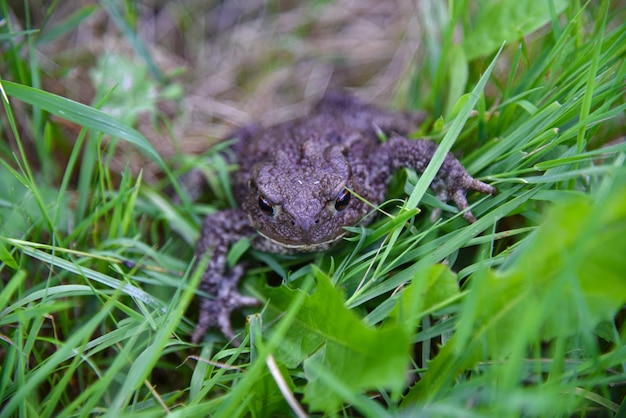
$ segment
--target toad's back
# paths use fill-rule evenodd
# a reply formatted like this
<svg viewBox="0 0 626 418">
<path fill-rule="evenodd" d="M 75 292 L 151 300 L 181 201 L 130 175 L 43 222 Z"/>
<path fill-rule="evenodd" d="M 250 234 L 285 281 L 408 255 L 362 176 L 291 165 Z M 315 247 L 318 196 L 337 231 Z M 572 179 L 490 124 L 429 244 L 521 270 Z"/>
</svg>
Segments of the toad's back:
<svg viewBox="0 0 626 418">
<path fill-rule="evenodd" d="M 391 113 L 360 102 L 349 96 L 341 95 L 327 95 L 315 108 L 312 114 L 296 120 L 265 129 L 255 125 L 249 126 L 237 132 L 233 135 L 238 141 L 232 146 L 239 168 L 234 175 L 232 187 L 239 202 L 243 201 L 254 166 L 260 163 L 276 162 L 280 156 L 281 165 L 303 166 L 309 163 L 307 156 L 322 154 L 334 146 L 339 146 L 349 168 L 356 175 L 364 176 L 370 179 L 381 177 L 381 182 L 387 181 L 385 176 L 380 174 L 381 169 L 387 174 L 389 170 L 388 163 L 382 155 L 377 154 L 379 145 L 378 130 L 388 135 L 393 133 L 404 135 L 416 127 L 423 118 L 422 113 Z M 359 190 L 371 198 L 380 195 L 379 186 L 375 193 Z M 293 179 L 285 178 L 287 182 Z M 364 179 L 368 184 L 372 182 Z"/>
<path fill-rule="evenodd" d="M 413 113 L 393 113 L 368 105 L 348 96 L 334 95 L 325 97 L 310 116 L 267 129 L 256 127 L 245 128 L 232 135 L 237 141 L 231 146 L 239 167 L 233 175 L 232 186 L 239 207 L 211 214 L 206 217 L 196 249 L 197 260 L 209 253 L 211 257 L 201 282 L 201 289 L 215 298 L 202 298 L 199 322 L 192 339 L 197 342 L 209 327 L 217 324 L 228 337 L 233 335 L 229 317 L 231 311 L 242 306 L 254 304 L 255 300 L 237 293 L 236 285 L 243 272 L 241 264 L 229 270 L 226 263 L 228 250 L 233 243 L 243 238 L 250 238 L 253 246 L 259 250 L 277 252 L 303 252 L 323 250 L 340 241 L 345 234 L 347 226 L 366 225 L 373 218 L 364 216 L 382 202 L 391 176 L 396 169 L 407 167 L 423 173 L 437 148 L 436 144 L 426 140 L 412 140 L 404 136 L 419 123 L 421 115 Z M 470 223 L 476 220 L 469 210 L 465 194 L 469 190 L 495 194 L 496 189 L 471 177 L 453 154 L 448 154 L 431 184 L 438 197 L 444 201 L 453 200 Z M 380 131 L 390 139 L 383 142 L 378 141 Z"/>
</svg>

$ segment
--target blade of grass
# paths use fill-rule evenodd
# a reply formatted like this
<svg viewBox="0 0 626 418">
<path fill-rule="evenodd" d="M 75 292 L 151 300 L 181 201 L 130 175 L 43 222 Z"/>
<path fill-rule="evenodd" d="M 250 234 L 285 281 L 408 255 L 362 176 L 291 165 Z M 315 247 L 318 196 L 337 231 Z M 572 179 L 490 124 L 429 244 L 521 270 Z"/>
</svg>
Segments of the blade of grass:
<svg viewBox="0 0 626 418">
<path fill-rule="evenodd" d="M 580 110 L 580 120 L 585 120 L 589 116 L 591 109 L 591 105 L 594 93 L 595 84 L 595 79 L 598 72 L 600 54 L 602 50 L 608 10 L 608 3 L 602 2 L 602 8 L 604 9 L 600 27 L 593 43 L 593 52 L 590 67 L 587 74 L 586 86 Z M 584 126 L 581 126 L 578 132 L 577 141 L 577 149 L 578 153 L 582 152 L 585 146 L 585 133 L 588 127 Z M 572 183 L 570 187 L 574 187 Z"/>
<path fill-rule="evenodd" d="M 195 295 L 195 291 L 202 277 L 204 269 L 196 269 L 192 275 L 190 270 L 186 273 L 190 280 L 181 280 L 163 319 L 163 323 L 157 329 L 153 339 L 147 347 L 139 355 L 135 360 L 127 373 L 126 378 L 123 384 L 107 412 L 106 416 L 117 416 L 126 406 L 139 386 L 143 384 L 146 379 L 150 374 L 162 355 L 163 350 L 170 339 L 183 316 L 186 309 Z"/>
<path fill-rule="evenodd" d="M 81 266 L 53 255 L 34 248 L 30 247 L 28 242 L 10 239 L 11 243 L 22 250 L 25 254 L 34 258 L 62 269 L 102 284 L 113 289 L 120 290 L 125 294 L 134 298 L 142 302 L 158 308 L 163 308 L 163 303 L 155 299 L 147 293 L 136 287 L 89 268 Z"/>
<path fill-rule="evenodd" d="M 0 89 L 2 93 L 2 101 L 18 150 L 19 160 L 16 156 L 16 164 L 23 175 L 9 165 L 9 163 L 0 159 L 0 163 L 31 192 L 33 197 L 42 216 L 43 221 L 50 231 L 54 231 L 54 225 L 47 209 L 39 183 L 35 181 L 35 177 L 31 168 L 23 142 L 21 138 L 12 108 L 8 100 L 7 94 L 4 88 L 2 79 L 0 77 Z"/>
<path fill-rule="evenodd" d="M 98 6 L 94 5 L 84 5 L 60 22 L 56 22 L 53 26 L 45 26 L 42 30 L 37 38 L 36 45 L 38 48 L 48 43 L 52 42 L 76 29 L 81 24 L 93 14 L 99 10 Z"/>
<path fill-rule="evenodd" d="M 445 157 L 458 137 L 470 114 L 480 97 L 489 78 L 503 47 L 501 47 L 480 79 L 468 97 L 466 102 L 455 119 L 444 137 L 426 169 L 421 176 L 413 191 L 407 200 L 406 207 L 411 208 L 417 207 L 417 205 L 432 182 L 442 164 Z"/>
<path fill-rule="evenodd" d="M 500 205 L 489 213 L 482 216 L 473 224 L 463 229 L 449 234 L 436 240 L 431 241 L 416 250 L 409 252 L 401 259 L 396 262 L 400 265 L 411 262 L 409 267 L 401 271 L 354 299 L 349 307 L 356 307 L 376 297 L 389 292 L 407 282 L 419 271 L 425 266 L 439 262 L 484 230 L 493 225 L 496 220 L 505 216 L 520 205 L 531 198 L 538 189 L 534 189 L 525 192 L 505 203 Z M 390 270 L 399 266 L 394 263 L 387 266 Z M 504 193 L 497 197 L 499 198 L 504 195 Z"/>
<path fill-rule="evenodd" d="M 134 129 L 122 124 L 112 117 L 94 108 L 48 92 L 9 81 L 3 80 L 1 84 L 7 95 L 12 96 L 19 100 L 46 111 L 59 117 L 100 132 L 106 133 L 112 136 L 126 140 L 136 146 L 163 168 L 165 164 L 150 142 L 140 133 Z"/>
<path fill-rule="evenodd" d="M 0 412 L 0 418 L 7 418 L 13 416 L 15 412 L 21 405 L 25 406 L 24 402 L 36 389 L 41 383 L 48 379 L 50 374 L 63 362 L 67 355 L 80 348 L 93 332 L 105 319 L 110 313 L 114 306 L 114 298 L 103 306 L 99 311 L 83 325 L 74 332 L 66 341 L 59 345 L 58 349 L 37 368 L 27 374 L 27 379 L 21 384 L 16 392 L 8 401 Z M 22 410 L 21 415 L 27 411 Z"/>
</svg>

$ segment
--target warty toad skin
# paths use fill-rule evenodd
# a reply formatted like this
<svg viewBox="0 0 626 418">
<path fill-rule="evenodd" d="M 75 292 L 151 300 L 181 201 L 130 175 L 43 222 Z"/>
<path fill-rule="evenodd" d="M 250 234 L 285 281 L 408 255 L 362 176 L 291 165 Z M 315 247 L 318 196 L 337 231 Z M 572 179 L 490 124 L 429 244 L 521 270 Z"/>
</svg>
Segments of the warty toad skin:
<svg viewBox="0 0 626 418">
<path fill-rule="evenodd" d="M 431 141 L 409 139 L 404 136 L 417 127 L 421 116 L 415 113 L 396 113 L 383 110 L 346 95 L 327 95 L 307 117 L 265 129 L 254 127 L 245 128 L 232 135 L 236 140 L 231 148 L 239 167 L 231 179 L 233 192 L 239 208 L 222 211 L 208 215 L 204 221 L 196 250 L 196 259 L 211 255 L 199 287 L 213 298 L 201 298 L 199 320 L 191 341 L 198 343 L 210 327 L 217 326 L 227 337 L 234 337 L 229 315 L 234 309 L 257 304 L 256 299 L 239 294 L 237 286 L 244 269 L 239 265 L 227 270 L 226 256 L 232 244 L 245 237 L 253 237 L 252 246 L 263 251 L 285 253 L 323 251 L 340 241 L 346 232 L 343 227 L 370 223 L 372 216 L 364 217 L 375 207 L 383 203 L 390 178 L 399 168 L 407 167 L 423 173 L 438 146 Z M 462 164 L 450 152 L 430 186 L 441 200 L 454 202 L 469 223 L 476 219 L 467 208 L 466 191 L 471 190 L 495 195 L 495 188 L 471 177 Z M 379 140 L 381 130 L 389 138 L 384 143 Z"/>
</svg>

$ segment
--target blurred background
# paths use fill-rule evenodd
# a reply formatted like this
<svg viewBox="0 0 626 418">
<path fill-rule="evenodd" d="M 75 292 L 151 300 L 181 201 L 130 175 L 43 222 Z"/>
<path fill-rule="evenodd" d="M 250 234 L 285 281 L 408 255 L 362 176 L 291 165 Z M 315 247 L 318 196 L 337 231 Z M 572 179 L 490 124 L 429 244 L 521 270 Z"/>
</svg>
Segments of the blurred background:
<svg viewBox="0 0 626 418">
<path fill-rule="evenodd" d="M 10 24 L 13 31 L 35 28 L 39 30 L 36 48 L 43 89 L 94 106 L 106 96 L 102 109 L 131 125 L 136 124 L 166 160 L 182 153 L 202 153 L 217 138 L 221 138 L 234 127 L 254 121 L 269 125 L 300 115 L 329 88 L 351 91 L 366 100 L 388 105 L 395 99 L 397 105 L 406 106 L 408 100 L 395 94 L 403 84 L 405 93 L 412 74 L 421 70 L 424 58 L 422 17 L 427 17 L 431 26 L 437 27 L 436 19 L 444 20 L 445 4 L 435 1 L 373 0 L 266 1 L 262 0 L 192 1 L 163 0 L 159 1 L 125 2 L 104 1 L 97 4 L 87 1 L 56 2 L 38 1 L 11 1 L 6 9 L 5 25 Z M 145 178 L 149 180 L 158 174 L 147 159 L 138 154 Z M 121 170 L 129 158 L 119 162 Z M 2 77 L 11 78 L 4 68 Z"/>
</svg>

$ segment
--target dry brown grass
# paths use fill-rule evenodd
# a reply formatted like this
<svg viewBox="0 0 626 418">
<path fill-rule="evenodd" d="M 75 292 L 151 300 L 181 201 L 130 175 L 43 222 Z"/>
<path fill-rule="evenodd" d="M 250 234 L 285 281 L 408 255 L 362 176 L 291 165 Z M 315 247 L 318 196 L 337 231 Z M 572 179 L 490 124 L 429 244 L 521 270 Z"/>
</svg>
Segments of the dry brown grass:
<svg viewBox="0 0 626 418">
<path fill-rule="evenodd" d="M 169 1 L 145 1 L 137 7 L 136 29 L 161 70 L 166 74 L 182 69 L 182 74 L 175 77 L 184 87 L 184 97 L 179 104 L 165 102 L 160 104 L 161 121 L 167 120 L 167 124 L 156 124 L 150 114 L 139 118 L 139 128 L 166 158 L 175 156 L 177 152 L 200 153 L 234 127 L 255 121 L 270 125 L 300 115 L 328 89 L 350 90 L 364 99 L 388 104 L 419 56 L 421 34 L 415 3 L 399 0 L 348 0 L 305 2 L 230 1 L 219 3 L 194 0 L 185 2 Z M 113 52 L 138 59 L 130 44 L 104 10 L 100 9 L 76 29 L 57 41 L 43 46 L 39 51 L 40 66 L 48 72 L 44 77 L 44 88 L 91 105 L 96 92 L 88 73 L 102 54 Z M 136 161 L 134 169 L 143 168 L 147 180 L 158 174 L 149 162 L 125 146 L 118 162 L 121 169 L 129 161 Z M 88 2 L 60 2 L 46 23 L 52 27 Z M 37 27 L 45 21 L 45 7 L 34 0 L 31 4 L 32 26 Z"/>
</svg>

